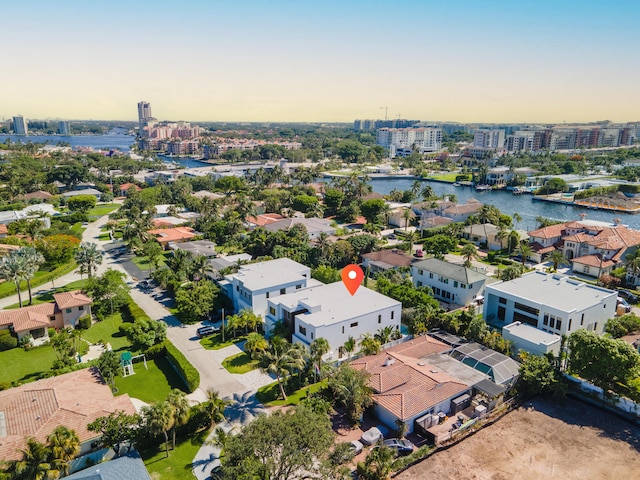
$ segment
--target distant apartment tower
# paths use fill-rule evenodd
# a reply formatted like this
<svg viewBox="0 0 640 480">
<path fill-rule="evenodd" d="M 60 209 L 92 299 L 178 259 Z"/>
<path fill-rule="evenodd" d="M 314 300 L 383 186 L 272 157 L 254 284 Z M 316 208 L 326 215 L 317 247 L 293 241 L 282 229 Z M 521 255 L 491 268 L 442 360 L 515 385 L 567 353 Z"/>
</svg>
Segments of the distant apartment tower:
<svg viewBox="0 0 640 480">
<path fill-rule="evenodd" d="M 69 135 L 71 134 L 71 130 L 70 123 L 67 121 L 60 121 L 58 124 L 58 134 L 63 135 Z"/>
<path fill-rule="evenodd" d="M 138 103 L 138 116 L 139 122 L 148 118 L 152 118 L 151 110 L 151 106 L 149 102 L 143 101 L 142 101 Z"/>
<path fill-rule="evenodd" d="M 498 149 L 504 148 L 505 136 L 505 131 L 501 129 L 477 129 L 474 133 L 474 147 Z"/>
<path fill-rule="evenodd" d="M 19 135 L 27 135 L 28 131 L 27 122 L 23 116 L 14 116 L 13 119 L 13 128 L 14 134 Z"/>
<path fill-rule="evenodd" d="M 412 148 L 422 153 L 429 152 L 435 152 L 441 149 L 442 145 L 442 132 L 441 128 L 423 127 L 417 128 L 380 128 L 376 133 L 377 144 L 389 149 L 393 157 L 397 148 Z"/>
</svg>

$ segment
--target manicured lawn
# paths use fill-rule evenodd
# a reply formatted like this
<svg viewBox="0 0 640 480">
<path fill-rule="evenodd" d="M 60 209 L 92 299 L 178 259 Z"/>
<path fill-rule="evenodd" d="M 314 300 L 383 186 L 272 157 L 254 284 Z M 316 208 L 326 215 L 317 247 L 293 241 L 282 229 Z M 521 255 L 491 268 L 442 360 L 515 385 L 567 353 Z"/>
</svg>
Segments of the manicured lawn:
<svg viewBox="0 0 640 480">
<path fill-rule="evenodd" d="M 142 270 L 150 270 L 155 267 L 149 262 L 148 257 L 144 256 L 139 256 L 135 255 L 137 256 L 133 256 L 132 261 Z M 161 267 L 165 265 L 165 258 L 163 255 L 159 260 L 158 267 Z"/>
<path fill-rule="evenodd" d="M 170 457 L 166 457 L 164 442 L 156 448 L 151 450 L 142 451 L 141 455 L 148 470 L 151 476 L 155 480 L 192 480 L 196 478 L 193 474 L 191 465 L 194 458 L 199 449 L 206 439 L 209 432 L 206 429 L 196 433 L 192 437 L 184 439 L 178 439 L 175 450 L 170 450 Z"/>
<path fill-rule="evenodd" d="M 19 347 L 6 351 L 0 353 L 0 383 L 4 383 L 9 384 L 15 381 L 20 382 L 26 382 L 36 380 L 40 374 L 49 371 L 56 357 L 54 350 L 49 346 L 44 346 L 28 350 Z"/>
<path fill-rule="evenodd" d="M 429 178 L 431 178 L 442 181 L 454 183 L 456 181 L 456 177 L 460 174 L 458 173 L 448 173 L 446 174 L 439 174 L 430 176 Z"/>
<path fill-rule="evenodd" d="M 243 374 L 258 368 L 258 362 L 252 359 L 250 355 L 245 352 L 241 352 L 239 353 L 228 357 L 223 360 L 222 364 L 230 373 L 235 374 Z"/>
<path fill-rule="evenodd" d="M 268 385 L 259 388 L 256 394 L 256 398 L 266 406 L 270 407 L 273 406 L 296 405 L 300 403 L 308 394 L 316 392 L 328 385 L 328 380 L 326 379 L 317 383 L 300 389 L 287 396 L 287 401 L 282 400 L 279 386 L 277 381 Z"/>
<path fill-rule="evenodd" d="M 246 336 L 241 336 L 231 339 L 229 339 L 226 335 L 226 339 L 223 343 L 222 339 L 222 335 L 220 333 L 216 333 L 216 334 L 206 337 L 200 340 L 200 344 L 206 349 L 213 350 L 217 350 L 246 340 Z"/>
<path fill-rule="evenodd" d="M 99 204 L 88 212 L 89 217 L 100 217 L 108 214 L 119 208 L 121 204 L 108 203 L 110 204 Z"/>
<path fill-rule="evenodd" d="M 83 332 L 82 337 L 93 344 L 102 342 L 109 343 L 114 351 L 122 351 L 126 350 L 133 351 L 127 337 L 119 332 L 119 327 L 123 322 L 122 317 L 120 312 L 116 312 L 103 320 L 94 324 L 87 330 Z"/>
<path fill-rule="evenodd" d="M 150 403 L 161 401 L 165 399 L 172 389 L 177 388 L 186 392 L 187 390 L 186 386 L 180 377 L 166 358 L 162 357 L 154 360 L 147 360 L 148 369 L 145 369 L 143 361 L 137 361 L 134 365 L 135 374 L 125 378 L 121 377 L 116 377 L 115 384 L 118 389 L 117 396 L 126 393 L 131 397 L 137 398 L 145 402 Z"/>
</svg>

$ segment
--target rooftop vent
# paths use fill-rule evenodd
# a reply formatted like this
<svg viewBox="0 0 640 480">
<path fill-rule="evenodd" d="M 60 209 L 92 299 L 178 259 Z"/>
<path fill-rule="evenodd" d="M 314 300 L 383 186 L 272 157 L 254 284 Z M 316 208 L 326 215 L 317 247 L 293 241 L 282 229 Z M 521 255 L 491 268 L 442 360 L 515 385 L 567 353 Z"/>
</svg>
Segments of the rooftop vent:
<svg viewBox="0 0 640 480">
<path fill-rule="evenodd" d="M 431 373 L 439 373 L 439 371 L 435 369 L 430 370 Z"/>
<path fill-rule="evenodd" d="M 420 366 L 424 366 L 427 365 L 423 362 L 418 362 L 417 365 Z"/>
<path fill-rule="evenodd" d="M 395 363 L 395 359 L 391 357 L 388 357 L 385 361 L 383 365 L 384 366 L 389 366 L 394 364 Z"/>
</svg>

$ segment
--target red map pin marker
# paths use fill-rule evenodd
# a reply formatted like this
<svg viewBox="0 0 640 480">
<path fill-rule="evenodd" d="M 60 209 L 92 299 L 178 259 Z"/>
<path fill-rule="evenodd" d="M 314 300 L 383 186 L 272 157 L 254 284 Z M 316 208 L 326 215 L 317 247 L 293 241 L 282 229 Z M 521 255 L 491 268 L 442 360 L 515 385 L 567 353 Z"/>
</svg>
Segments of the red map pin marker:
<svg viewBox="0 0 640 480">
<path fill-rule="evenodd" d="M 361 268 L 358 265 L 352 264 L 343 268 L 341 274 L 343 283 L 349 292 L 352 296 L 356 293 L 364 277 L 364 274 Z"/>
</svg>

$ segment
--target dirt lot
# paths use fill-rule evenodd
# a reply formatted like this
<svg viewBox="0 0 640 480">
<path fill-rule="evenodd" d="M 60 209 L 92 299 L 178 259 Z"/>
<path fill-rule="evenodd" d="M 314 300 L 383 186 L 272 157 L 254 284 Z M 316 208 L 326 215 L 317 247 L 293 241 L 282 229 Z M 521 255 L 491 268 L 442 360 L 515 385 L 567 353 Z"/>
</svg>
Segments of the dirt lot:
<svg viewBox="0 0 640 480">
<path fill-rule="evenodd" d="M 540 400 L 536 400 L 507 415 L 495 424 L 484 429 L 448 450 L 439 452 L 395 478 L 402 480 L 431 480 L 435 479 L 470 480 L 577 479 L 640 479 L 640 428 L 579 402 L 571 401 L 561 404 Z"/>
</svg>

